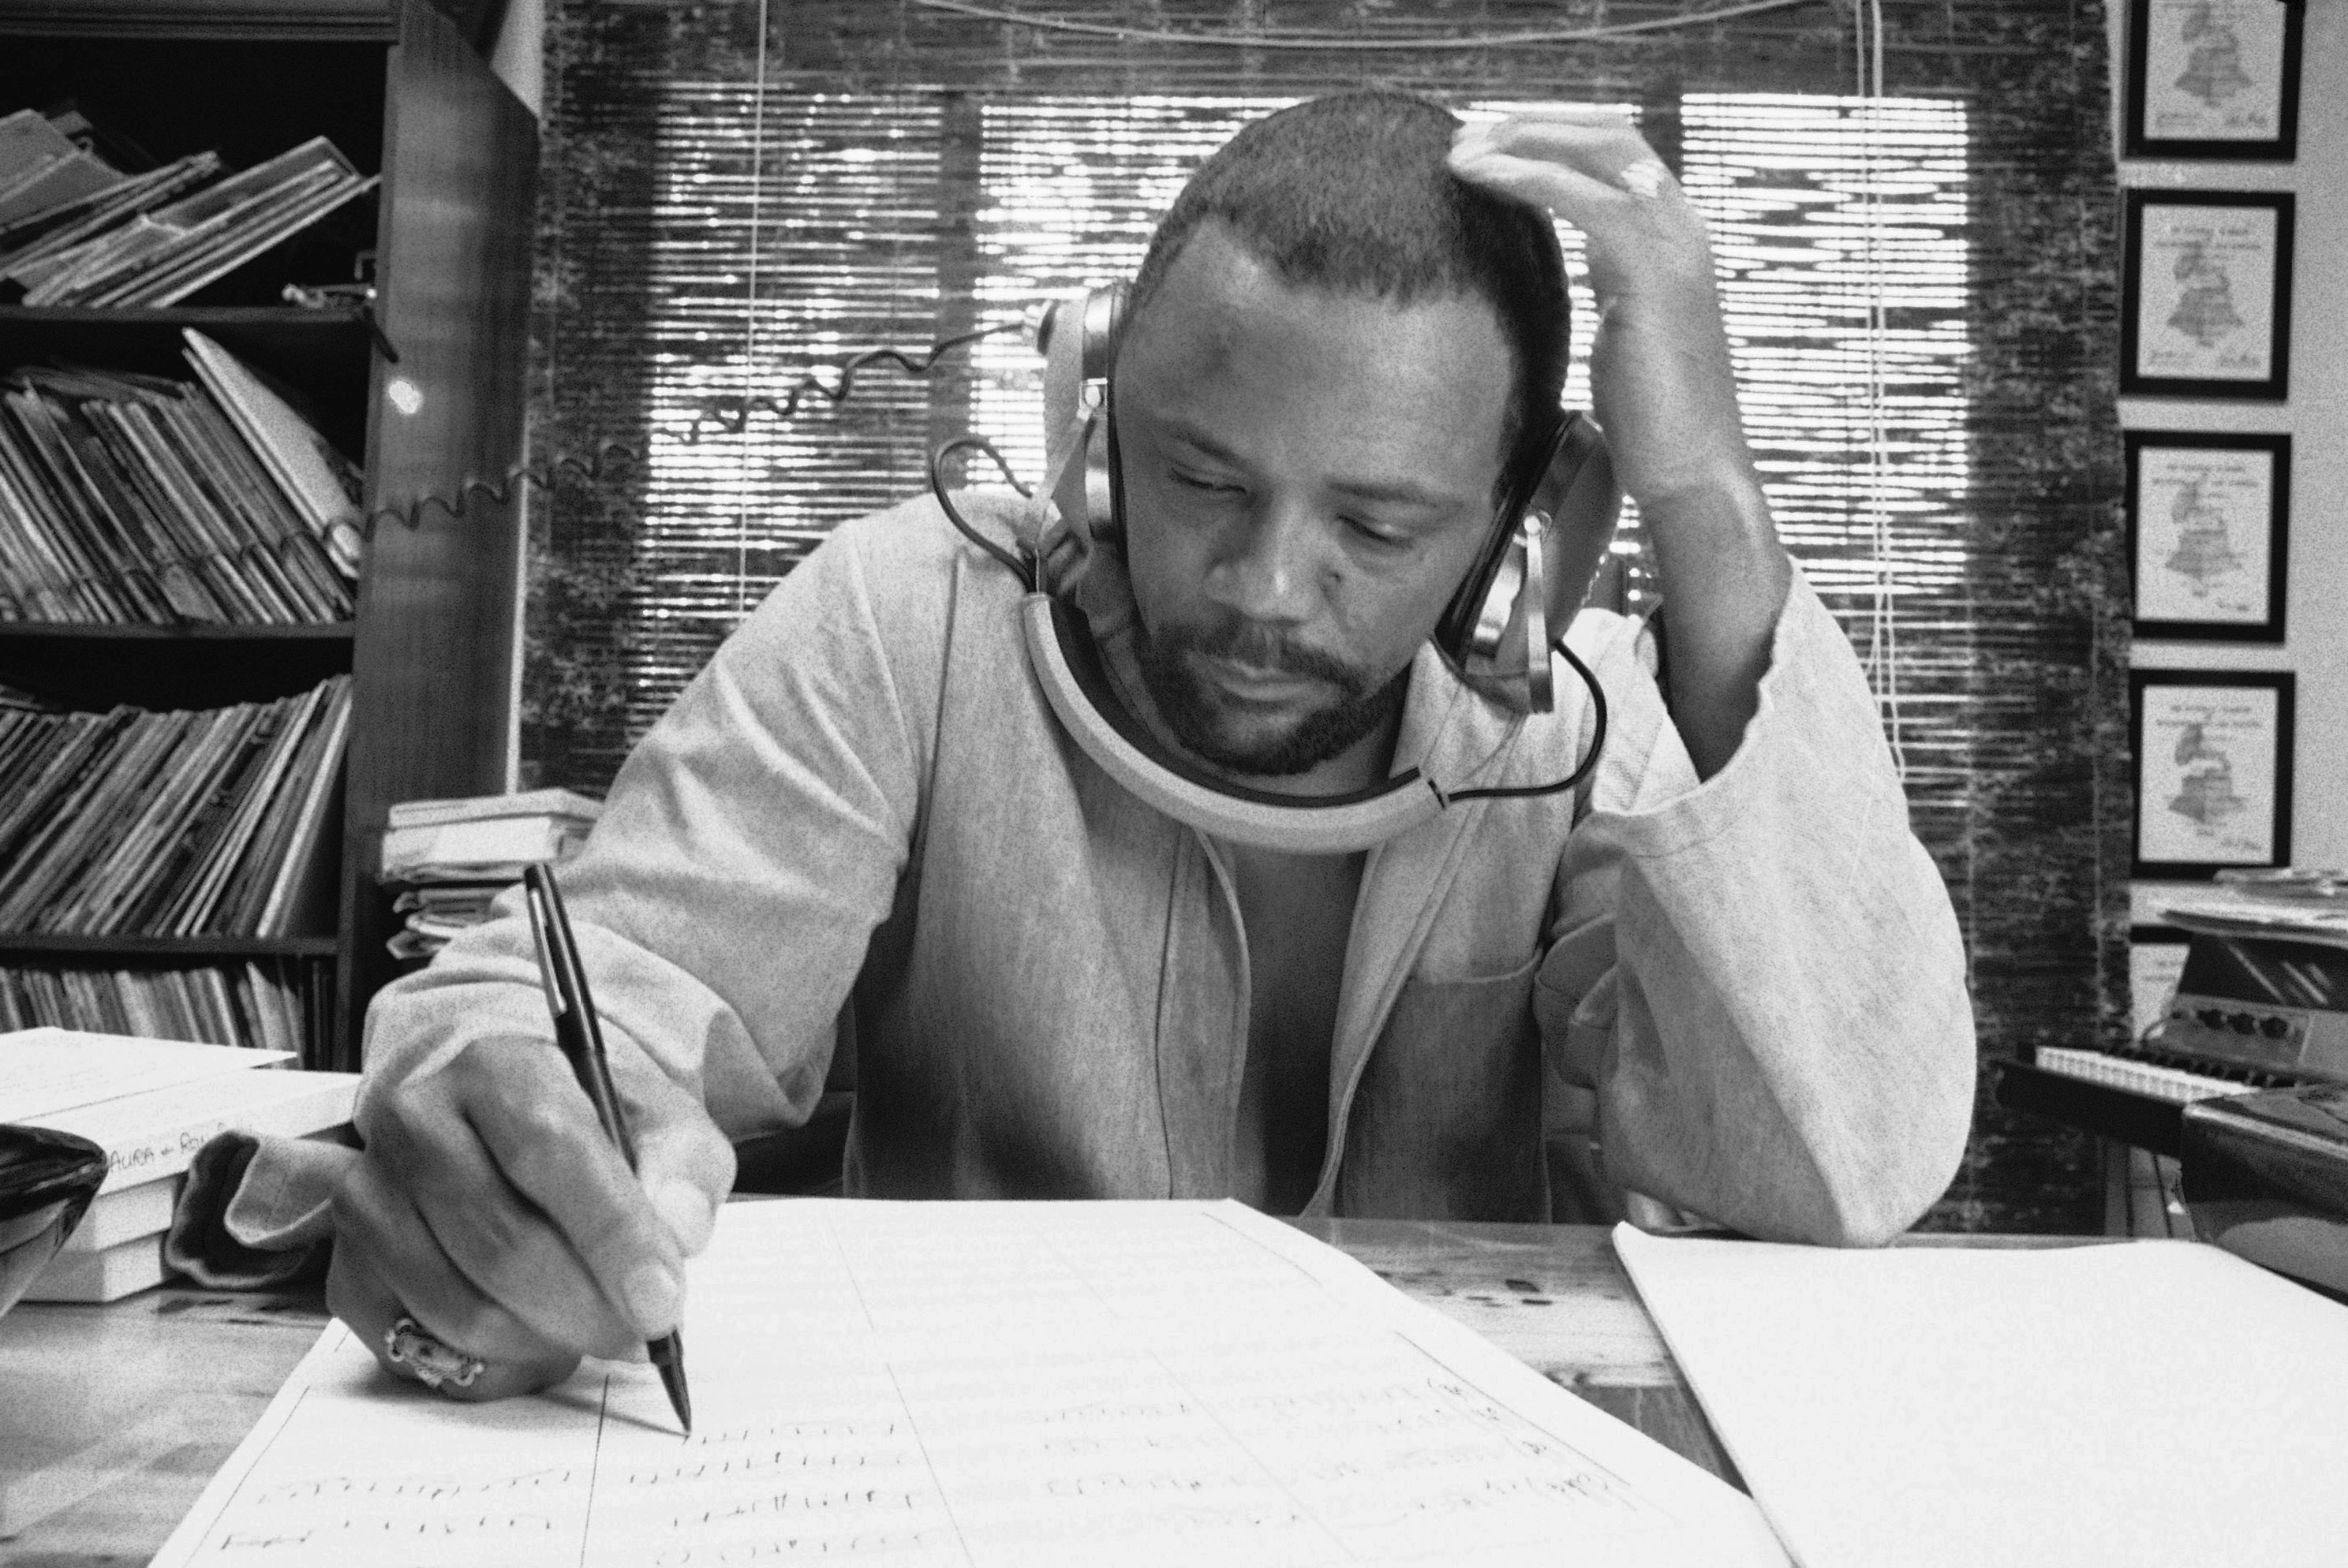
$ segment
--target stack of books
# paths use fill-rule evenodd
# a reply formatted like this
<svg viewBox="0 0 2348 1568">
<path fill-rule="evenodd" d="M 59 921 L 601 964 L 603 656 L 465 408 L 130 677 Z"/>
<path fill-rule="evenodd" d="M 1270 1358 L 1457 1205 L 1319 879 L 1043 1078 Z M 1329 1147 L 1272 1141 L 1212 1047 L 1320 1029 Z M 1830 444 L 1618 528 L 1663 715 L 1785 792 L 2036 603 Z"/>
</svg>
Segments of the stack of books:
<svg viewBox="0 0 2348 1568">
<path fill-rule="evenodd" d="M 328 1038 L 332 996 L 331 971 L 324 959 L 269 958 L 191 968 L 103 968 L 83 962 L 0 967 L 0 1032 L 49 1026 L 94 1028 L 100 1031 L 158 1040 L 213 1043 L 300 1055 L 305 1040 Z"/>
<path fill-rule="evenodd" d="M 335 676 L 294 697 L 210 710 L 153 712 L 127 707 L 88 713 L 0 705 L 0 931 L 163 937 L 282 937 L 331 927 L 332 822 L 350 716 L 350 677 Z"/>
<path fill-rule="evenodd" d="M 0 1035 L 0 1122 L 41 1126 L 86 1137 L 108 1152 L 108 1170 L 95 1202 L 26 1298 L 57 1301 L 108 1301 L 160 1283 L 168 1276 L 162 1245 L 188 1167 L 198 1149 L 221 1132 L 297 1137 L 333 1133 L 349 1122 L 359 1074 L 283 1071 L 281 1053 L 49 1029 Z"/>
<path fill-rule="evenodd" d="M 489 918 L 489 905 L 499 893 L 519 882 L 527 865 L 561 863 L 583 845 L 602 809 L 601 802 L 568 790 L 552 788 L 512 794 L 399 803 L 389 807 L 380 880 L 401 888 L 394 907 L 406 922 L 387 945 L 395 956 L 405 959 L 428 958 L 466 927 Z"/>
<path fill-rule="evenodd" d="M 0 381 L 0 620 L 85 623 L 304 624 L 345 620 L 352 615 L 362 536 L 359 473 L 250 369 L 205 335 L 188 328 L 186 355 L 197 376 L 191 383 L 131 373 L 26 367 Z"/>
<path fill-rule="evenodd" d="M 198 153 L 141 173 L 126 173 L 78 143 L 65 126 L 28 108 L 0 118 L 0 282 L 33 306 L 157 307 L 175 304 L 377 186 L 377 177 L 363 176 L 325 138 L 315 138 L 249 170 L 231 175 L 216 153 Z"/>
</svg>

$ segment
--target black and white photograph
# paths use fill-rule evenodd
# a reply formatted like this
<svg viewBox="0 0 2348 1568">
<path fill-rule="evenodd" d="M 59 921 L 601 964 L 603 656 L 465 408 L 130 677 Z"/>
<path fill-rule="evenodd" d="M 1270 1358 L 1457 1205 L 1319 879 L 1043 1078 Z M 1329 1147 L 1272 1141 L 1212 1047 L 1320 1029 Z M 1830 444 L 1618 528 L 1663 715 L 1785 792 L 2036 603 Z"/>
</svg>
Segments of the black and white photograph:
<svg viewBox="0 0 2348 1568">
<path fill-rule="evenodd" d="M 2348 0 L 0 0 L 0 1561 L 30 1568 L 2258 1568 L 2348 1562 Z"/>
</svg>

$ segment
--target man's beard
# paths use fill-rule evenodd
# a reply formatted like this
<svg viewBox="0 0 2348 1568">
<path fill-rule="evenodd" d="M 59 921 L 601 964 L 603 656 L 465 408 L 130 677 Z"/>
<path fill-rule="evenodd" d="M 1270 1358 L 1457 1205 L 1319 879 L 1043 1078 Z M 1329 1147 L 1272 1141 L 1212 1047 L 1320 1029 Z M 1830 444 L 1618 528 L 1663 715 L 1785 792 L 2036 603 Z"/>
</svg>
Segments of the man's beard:
<svg viewBox="0 0 2348 1568">
<path fill-rule="evenodd" d="M 1184 748 L 1218 769 L 1243 776 L 1273 777 L 1301 774 L 1344 753 L 1401 710 L 1411 668 L 1407 665 L 1385 682 L 1329 655 L 1286 641 L 1274 632 L 1240 623 L 1220 631 L 1177 628 L 1159 637 L 1137 621 L 1137 649 L 1141 676 L 1160 717 Z M 1193 675 L 1183 658 L 1189 654 L 1219 657 L 1329 682 L 1340 692 L 1335 700 L 1302 716 L 1283 733 L 1251 742 L 1229 733 L 1226 710 L 1215 690 Z"/>
</svg>

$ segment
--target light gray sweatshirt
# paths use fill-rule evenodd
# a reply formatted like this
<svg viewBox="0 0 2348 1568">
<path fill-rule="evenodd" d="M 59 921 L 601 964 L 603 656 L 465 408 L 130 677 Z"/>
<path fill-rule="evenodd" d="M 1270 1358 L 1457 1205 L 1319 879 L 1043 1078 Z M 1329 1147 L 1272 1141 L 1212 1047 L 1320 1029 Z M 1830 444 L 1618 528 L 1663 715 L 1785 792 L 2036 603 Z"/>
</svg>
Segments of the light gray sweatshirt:
<svg viewBox="0 0 2348 1568">
<path fill-rule="evenodd" d="M 621 1080 L 654 1069 L 693 1090 L 735 1139 L 803 1120 L 819 1098 L 837 1039 L 853 1037 L 857 1095 L 846 1175 L 851 1196 L 1144 1198 L 1225 1192 L 1250 1012 L 1247 943 L 1218 845 L 1126 794 L 1069 741 L 1029 671 L 1018 620 L 1022 585 L 957 536 L 926 497 L 838 529 L 729 640 L 623 767 L 591 840 L 562 882 Z M 1328 1156 L 1308 1213 L 1506 1219 L 1550 1217 L 1544 1139 L 1596 1154 L 1602 1179 L 1761 1236 L 1872 1243 L 1904 1228 L 1939 1194 L 1962 1153 L 1975 1060 L 1962 948 L 1946 891 L 1910 829 L 1873 702 L 1841 630 L 1798 575 L 1777 624 L 1758 710 L 1729 764 L 1699 784 L 1663 705 L 1639 622 L 1584 611 L 1570 639 L 1609 692 L 1612 730 L 1587 795 L 1463 803 L 1370 853 L 1353 919 L 1330 1068 Z M 360 1126 L 390 1087 L 482 1036 L 551 1033 L 526 924 L 512 907 L 377 997 L 369 1019 Z M 1465 689 L 1426 648 L 1413 667 L 1396 758 L 1450 788 L 1546 783 L 1570 773 L 1590 732 L 1580 684 L 1560 668 L 1557 712 L 1519 719 Z M 1117 606 L 1093 603 L 1105 644 L 1119 634 Z"/>
</svg>

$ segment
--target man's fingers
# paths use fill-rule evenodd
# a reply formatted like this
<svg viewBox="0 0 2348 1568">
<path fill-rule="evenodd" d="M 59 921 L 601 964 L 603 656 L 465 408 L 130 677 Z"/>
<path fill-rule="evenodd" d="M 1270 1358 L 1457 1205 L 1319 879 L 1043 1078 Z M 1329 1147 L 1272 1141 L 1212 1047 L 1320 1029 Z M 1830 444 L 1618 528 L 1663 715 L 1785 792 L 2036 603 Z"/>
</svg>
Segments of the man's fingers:
<svg viewBox="0 0 2348 1568">
<path fill-rule="evenodd" d="M 663 1078 L 654 1082 L 630 1084 L 636 1107 L 634 1129 L 638 1154 L 637 1175 L 681 1254 L 690 1257 L 706 1246 L 714 1225 L 716 1206 L 732 1188 L 736 1170 L 733 1147 L 710 1118 L 700 1102 Z"/>
<path fill-rule="evenodd" d="M 387 1374 L 418 1382 L 413 1365 L 394 1362 L 389 1352 L 391 1329 L 403 1317 L 423 1321 L 390 1291 L 360 1249 L 337 1243 L 329 1274 L 325 1296 L 329 1311 L 366 1344 Z M 481 1369 L 468 1383 L 442 1380 L 438 1391 L 466 1400 L 487 1400 L 538 1391 L 567 1378 L 579 1363 L 577 1355 L 545 1347 L 537 1355 L 512 1359 L 497 1359 L 469 1348 L 462 1341 L 444 1342 L 451 1350 L 480 1357 Z"/>
<path fill-rule="evenodd" d="M 1468 146 L 1451 154 L 1451 168 L 1460 178 L 1545 208 L 1588 233 L 1599 225 L 1610 210 L 1632 199 L 1624 190 L 1613 188 L 1574 167 L 1503 152 L 1488 147 Z"/>
<path fill-rule="evenodd" d="M 495 1160 L 497 1176 L 543 1214 L 597 1292 L 623 1319 L 636 1340 L 674 1329 L 683 1307 L 683 1258 L 666 1222 L 605 1134 L 590 1102 L 557 1059 L 551 1071 L 541 1068 L 524 1080 L 510 1061 L 499 1063 L 495 1089 L 467 1095 L 466 1111 L 473 1130 Z M 560 1281 L 562 1263 L 536 1235 L 511 1238 L 531 1251 L 510 1274 L 543 1272 Z M 472 1261 L 451 1246 L 469 1272 Z"/>
</svg>

